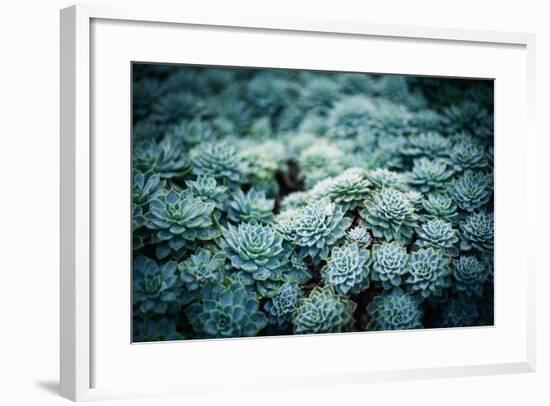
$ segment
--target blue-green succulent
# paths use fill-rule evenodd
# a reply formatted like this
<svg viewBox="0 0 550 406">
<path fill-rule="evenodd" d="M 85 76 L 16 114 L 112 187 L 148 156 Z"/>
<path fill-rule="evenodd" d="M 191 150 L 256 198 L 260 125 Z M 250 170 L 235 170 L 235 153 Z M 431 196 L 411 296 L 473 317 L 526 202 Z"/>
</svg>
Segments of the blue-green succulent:
<svg viewBox="0 0 550 406">
<path fill-rule="evenodd" d="M 208 284 L 203 290 L 200 301 L 191 304 L 187 310 L 187 316 L 198 336 L 206 338 L 225 338 L 249 336 L 256 336 L 267 324 L 267 319 L 265 315 L 259 308 L 259 302 L 255 296 L 249 292 L 240 280 L 233 280 L 228 278 L 221 283 Z"/>
<path fill-rule="evenodd" d="M 137 317 L 133 322 L 133 342 L 148 342 L 163 341 L 182 340 L 186 338 L 176 330 L 176 323 L 173 319 L 163 318 L 158 320 L 150 319 L 145 320 Z"/>
<path fill-rule="evenodd" d="M 355 96 L 343 99 L 335 104 L 333 109 L 330 110 L 327 124 L 330 129 L 330 136 L 337 138 L 352 138 L 368 130 L 368 125 L 370 113 L 373 107 L 368 98 L 361 96 Z"/>
<path fill-rule="evenodd" d="M 372 280 L 380 282 L 384 289 L 389 289 L 402 285 L 403 279 L 408 271 L 409 255 L 405 247 L 396 242 L 385 242 L 385 243 L 373 245 L 372 252 Z"/>
<path fill-rule="evenodd" d="M 489 177 L 484 174 L 476 173 L 468 170 L 461 176 L 453 181 L 450 187 L 451 192 L 460 209 L 468 212 L 472 212 L 482 207 L 490 201 L 492 194 L 492 187 Z"/>
<path fill-rule="evenodd" d="M 426 193 L 445 190 L 449 180 L 453 174 L 452 170 L 450 170 L 445 160 L 443 159 L 439 159 L 419 158 L 413 162 L 413 167 L 409 176 L 409 182 L 413 187 L 422 192 Z"/>
<path fill-rule="evenodd" d="M 457 298 L 451 298 L 442 305 L 441 314 L 440 327 L 454 327 L 475 326 L 479 315 L 477 304 L 467 297 L 461 297 Z"/>
<path fill-rule="evenodd" d="M 458 256 L 458 245 L 459 239 L 457 235 L 457 232 L 453 227 L 451 223 L 441 219 L 436 218 L 428 221 L 420 226 L 416 231 L 418 238 L 415 245 L 422 248 L 427 247 L 433 247 L 440 248 L 446 251 L 450 256 Z"/>
<path fill-rule="evenodd" d="M 156 244 L 156 254 L 160 259 L 173 254 L 179 255 L 189 242 L 212 240 L 220 236 L 220 232 L 216 226 L 212 214 L 216 204 L 209 202 L 205 202 L 186 191 L 165 190 L 156 194 L 154 198 L 150 203 L 150 209 L 148 215 L 147 227 L 152 230 L 152 242 Z"/>
<path fill-rule="evenodd" d="M 396 288 L 387 291 L 377 296 L 367 305 L 367 311 L 371 319 L 367 326 L 367 330 L 401 330 L 422 328 L 421 318 L 423 313 L 417 298 L 406 293 L 401 288 Z"/>
<path fill-rule="evenodd" d="M 400 173 L 389 170 L 385 168 L 380 168 L 367 172 L 366 177 L 369 181 L 374 189 L 379 190 L 386 188 L 393 188 L 401 191 L 405 191 L 407 189 L 406 180 L 404 176 Z"/>
<path fill-rule="evenodd" d="M 138 170 L 134 170 L 132 188 L 132 222 L 133 244 L 133 249 L 138 250 L 148 243 L 149 233 L 145 227 L 147 223 L 147 214 L 149 207 L 149 200 L 164 186 L 159 175 L 153 173 L 145 174 Z"/>
<path fill-rule="evenodd" d="M 448 138 L 436 132 L 427 132 L 415 135 L 411 135 L 408 139 L 407 145 L 403 150 L 403 154 L 417 158 L 424 157 L 432 159 L 436 157 L 445 158 L 451 145 L 451 140 Z"/>
<path fill-rule="evenodd" d="M 418 217 L 415 208 L 405 194 L 395 189 L 385 188 L 373 194 L 369 199 L 365 201 L 365 208 L 360 211 L 360 216 L 363 218 L 375 237 L 386 241 L 390 241 L 394 240 L 404 244 L 408 243 L 411 241 L 417 222 Z"/>
<path fill-rule="evenodd" d="M 409 262 L 409 274 L 406 280 L 406 283 L 411 293 L 418 293 L 421 297 L 426 298 L 430 296 L 442 296 L 445 289 L 451 286 L 451 281 L 450 276 L 452 271 L 450 265 L 450 258 L 443 250 L 431 247 L 419 249 L 411 254 Z"/>
<path fill-rule="evenodd" d="M 369 232 L 366 226 L 362 224 L 361 224 L 349 229 L 346 235 L 346 239 L 350 242 L 355 243 L 359 246 L 365 248 L 369 246 L 372 242 L 372 237 Z"/>
<path fill-rule="evenodd" d="M 346 210 L 353 210 L 367 198 L 371 192 L 370 187 L 370 182 L 366 179 L 364 170 L 353 168 L 344 172 L 333 180 L 328 188 L 328 197 L 334 202 L 341 206 Z"/>
<path fill-rule="evenodd" d="M 264 191 L 257 191 L 252 188 L 245 194 L 242 190 L 238 190 L 234 195 L 232 200 L 228 207 L 228 218 L 235 223 L 245 222 L 252 223 L 258 223 L 267 224 L 272 222 L 273 218 L 273 211 L 275 203 L 273 199 L 267 199 Z"/>
<path fill-rule="evenodd" d="M 456 204 L 449 194 L 434 192 L 426 195 L 422 201 L 422 206 L 423 212 L 421 216 L 423 220 L 427 221 L 435 219 L 441 219 L 455 224 L 458 219 L 457 205 Z"/>
<path fill-rule="evenodd" d="M 345 216 L 343 209 L 328 200 L 321 200 L 317 201 L 313 201 L 300 211 L 292 223 L 290 237 L 292 242 L 299 247 L 300 256 L 308 256 L 314 260 L 327 258 L 331 248 L 339 242 L 345 235 L 346 231 L 352 223 L 351 219 Z"/>
<path fill-rule="evenodd" d="M 299 285 L 291 283 L 284 283 L 279 289 L 276 295 L 265 303 L 264 308 L 268 317 L 268 324 L 276 329 L 276 331 L 287 331 L 291 325 L 292 317 L 297 308 L 299 301 L 303 298 L 303 293 Z"/>
<path fill-rule="evenodd" d="M 254 286 L 260 296 L 272 296 L 283 282 L 283 273 L 288 270 L 289 253 L 283 246 L 283 236 L 268 225 L 240 223 L 238 227 L 228 224 L 227 228 L 223 228 L 223 238 L 219 243 L 226 251 L 232 267 L 239 278 L 248 286 Z"/>
<path fill-rule="evenodd" d="M 210 176 L 220 180 L 225 183 L 229 184 L 234 183 L 244 183 L 248 174 L 249 169 L 244 160 L 238 154 L 234 147 L 226 143 L 205 143 L 196 147 L 190 151 L 190 160 L 193 171 L 196 175 L 201 175 Z"/>
<path fill-rule="evenodd" d="M 336 292 L 347 295 L 358 293 L 369 286 L 371 272 L 369 263 L 370 257 L 369 251 L 363 248 L 359 248 L 357 244 L 353 243 L 349 243 L 342 246 L 333 248 L 331 255 L 322 271 L 322 277 L 325 283 L 333 287 Z"/>
<path fill-rule="evenodd" d="M 141 141 L 134 147 L 132 160 L 133 164 L 133 168 L 145 173 L 153 173 L 158 174 L 161 178 L 168 179 L 185 176 L 189 171 L 189 165 L 181 149 L 169 137 L 159 142 L 149 140 Z"/>
<path fill-rule="evenodd" d="M 486 168 L 488 165 L 488 161 L 484 151 L 483 146 L 468 137 L 459 137 L 459 141 L 450 149 L 448 160 L 452 168 L 456 172 L 462 172 L 469 169 L 474 170 L 478 170 Z"/>
<path fill-rule="evenodd" d="M 340 332 L 350 331 L 354 324 L 353 313 L 356 307 L 356 304 L 343 295 L 337 294 L 331 286 L 315 287 L 307 297 L 300 300 L 297 308 L 294 313 L 292 322 L 295 334 L 335 333 Z"/>
<path fill-rule="evenodd" d="M 223 251 L 216 251 L 213 253 L 205 248 L 199 248 L 197 252 L 178 264 L 179 276 L 185 287 L 189 292 L 195 292 L 205 287 L 208 283 L 221 282 L 224 278 L 224 267 L 227 254 Z"/>
<path fill-rule="evenodd" d="M 493 213 L 487 213 L 483 211 L 480 211 L 469 214 L 460 224 L 460 234 L 461 242 L 460 246 L 461 250 L 467 251 L 473 249 L 483 252 L 484 251 L 492 251 L 494 246 L 494 224 Z"/>
<path fill-rule="evenodd" d="M 187 188 L 192 194 L 194 196 L 206 202 L 214 203 L 216 210 L 223 211 L 226 206 L 228 197 L 227 193 L 228 187 L 218 183 L 215 178 L 208 176 L 199 176 L 196 180 L 190 181 L 186 181 Z"/>
<path fill-rule="evenodd" d="M 144 256 L 140 256 L 134 259 L 133 270 L 133 286 L 132 299 L 134 307 L 140 314 L 147 316 L 174 313 L 179 305 L 178 290 L 177 263 L 174 261 L 169 261 L 159 266 L 154 260 Z"/>
<path fill-rule="evenodd" d="M 480 297 L 483 290 L 483 284 L 487 281 L 490 276 L 488 267 L 474 256 L 461 256 L 453 262 L 453 275 L 456 280 L 455 287 L 457 291 L 462 292 L 469 296 L 474 295 Z"/>
</svg>

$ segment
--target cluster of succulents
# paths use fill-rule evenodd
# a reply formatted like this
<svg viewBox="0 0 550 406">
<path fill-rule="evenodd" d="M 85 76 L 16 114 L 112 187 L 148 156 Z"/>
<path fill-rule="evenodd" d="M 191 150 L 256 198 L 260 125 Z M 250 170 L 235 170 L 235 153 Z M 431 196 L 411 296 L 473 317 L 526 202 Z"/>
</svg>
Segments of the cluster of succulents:
<svg viewBox="0 0 550 406">
<path fill-rule="evenodd" d="M 487 81 L 368 74 L 145 64 L 133 64 L 132 101 L 132 261 L 133 340 L 137 342 L 449 327 L 493 325 L 494 225 L 493 210 L 493 86 Z"/>
</svg>

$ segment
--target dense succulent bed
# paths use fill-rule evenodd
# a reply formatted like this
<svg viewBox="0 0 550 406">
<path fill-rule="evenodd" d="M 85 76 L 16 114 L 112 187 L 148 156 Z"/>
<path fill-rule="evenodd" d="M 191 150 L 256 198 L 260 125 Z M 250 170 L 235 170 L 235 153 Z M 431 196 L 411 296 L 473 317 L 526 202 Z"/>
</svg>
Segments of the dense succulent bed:
<svg viewBox="0 0 550 406">
<path fill-rule="evenodd" d="M 133 339 L 141 341 L 487 325 L 493 324 L 493 90 L 491 82 L 376 75 L 275 70 L 231 69 L 135 64 L 133 72 Z"/>
</svg>

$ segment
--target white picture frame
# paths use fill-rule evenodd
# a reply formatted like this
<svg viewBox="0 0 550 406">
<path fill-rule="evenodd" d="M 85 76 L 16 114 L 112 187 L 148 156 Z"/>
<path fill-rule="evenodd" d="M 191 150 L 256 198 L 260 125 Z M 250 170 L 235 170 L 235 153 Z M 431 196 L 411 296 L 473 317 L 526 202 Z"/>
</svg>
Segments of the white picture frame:
<svg viewBox="0 0 550 406">
<path fill-rule="evenodd" d="M 93 276 L 94 262 L 94 208 L 93 157 L 97 151 L 93 148 L 91 115 L 93 90 L 92 72 L 94 49 L 99 44 L 92 41 L 93 21 L 123 22 L 128 24 L 147 23 L 169 23 L 181 26 L 229 28 L 281 32 L 289 36 L 305 33 L 315 33 L 322 36 L 341 35 L 378 38 L 399 38 L 414 41 L 437 41 L 441 44 L 459 44 L 467 47 L 473 44 L 520 47 L 525 61 L 525 103 L 519 101 L 527 114 L 522 124 L 526 149 L 521 158 L 526 167 L 518 179 L 525 181 L 523 202 L 530 209 L 523 211 L 531 224 L 535 224 L 535 185 L 529 179 L 534 179 L 534 165 L 529 158 L 534 156 L 535 143 L 534 126 L 534 93 L 535 79 L 534 66 L 535 38 L 532 34 L 499 32 L 331 21 L 259 18 L 231 20 L 220 16 L 190 16 L 183 6 L 172 10 L 149 8 L 113 8 L 102 6 L 77 5 L 61 10 L 61 281 L 60 311 L 61 315 L 61 395 L 75 401 L 111 397 L 137 396 L 164 393 L 193 393 L 212 390 L 212 386 L 196 382 L 191 385 L 184 381 L 166 386 L 152 384 L 151 388 L 143 389 L 124 386 L 117 387 L 95 388 L 94 366 L 96 361 L 94 330 L 97 321 L 93 314 L 95 280 Z M 528 244 L 532 237 L 528 235 L 521 257 L 526 289 L 522 294 L 521 317 L 521 348 L 516 349 L 523 355 L 513 361 L 443 365 L 432 367 L 420 365 L 384 370 L 352 370 L 338 369 L 339 373 L 314 375 L 305 373 L 298 378 L 281 376 L 261 378 L 258 382 L 248 382 L 244 378 L 240 387 L 250 385 L 270 387 L 285 385 L 349 383 L 361 383 L 370 381 L 477 375 L 535 371 L 535 274 L 533 253 Z M 196 343 L 195 349 L 207 348 L 209 342 Z M 306 338 L 284 338 L 287 344 Z"/>
</svg>

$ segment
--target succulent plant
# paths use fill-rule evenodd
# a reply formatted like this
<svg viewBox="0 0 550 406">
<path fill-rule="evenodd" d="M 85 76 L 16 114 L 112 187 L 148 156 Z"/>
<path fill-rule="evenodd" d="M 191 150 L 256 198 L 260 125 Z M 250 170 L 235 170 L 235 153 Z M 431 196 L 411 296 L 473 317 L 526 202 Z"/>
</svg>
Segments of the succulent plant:
<svg viewBox="0 0 550 406">
<path fill-rule="evenodd" d="M 379 168 L 374 170 L 367 172 L 366 176 L 369 181 L 374 189 L 379 190 L 386 188 L 393 188 L 401 191 L 405 191 L 407 189 L 405 177 L 400 173 L 391 171 L 385 168 Z"/>
<path fill-rule="evenodd" d="M 291 226 L 291 233 L 290 237 L 293 243 L 299 247 L 300 256 L 308 256 L 315 260 L 327 258 L 331 248 L 339 242 L 344 236 L 352 221 L 344 215 L 344 211 L 338 206 L 325 199 L 317 201 L 313 201 L 300 211 L 300 215 L 295 218 Z"/>
<path fill-rule="evenodd" d="M 151 117 L 155 122 L 166 125 L 175 124 L 183 119 L 187 119 L 201 116 L 204 109 L 204 103 L 189 92 L 171 92 L 159 98 L 153 105 Z"/>
<path fill-rule="evenodd" d="M 451 192 L 460 209 L 469 212 L 479 209 L 483 206 L 488 203 L 491 198 L 491 186 L 490 179 L 485 175 L 468 170 L 461 176 L 453 181 L 450 187 Z"/>
<path fill-rule="evenodd" d="M 348 331 L 352 328 L 354 320 L 353 313 L 357 305 L 345 296 L 337 294 L 331 286 L 316 287 L 310 292 L 309 296 L 300 300 L 297 308 L 294 313 L 293 318 L 294 334 L 300 334 L 335 333 Z"/>
<path fill-rule="evenodd" d="M 352 168 L 344 172 L 332 181 L 328 189 L 328 196 L 330 200 L 342 206 L 346 210 L 353 210 L 362 202 L 367 198 L 370 193 L 370 182 L 367 180 L 363 171 L 357 168 Z"/>
<path fill-rule="evenodd" d="M 303 297 L 303 293 L 301 289 L 297 284 L 289 283 L 284 283 L 279 289 L 276 295 L 265 303 L 264 308 L 268 317 L 268 324 L 276 329 L 276 331 L 283 332 L 288 330 L 291 324 L 292 317 L 297 308 L 298 302 Z"/>
<path fill-rule="evenodd" d="M 412 116 L 409 110 L 401 104 L 397 104 L 386 100 L 379 100 L 371 111 L 368 131 L 380 138 L 388 136 L 398 136 L 406 134 L 409 132 L 409 123 Z"/>
<path fill-rule="evenodd" d="M 312 186 L 318 181 L 338 174 L 342 171 L 344 166 L 342 162 L 344 158 L 344 153 L 334 144 L 326 142 L 317 142 L 302 151 L 299 156 L 298 161 L 301 169 L 300 173 L 308 187 Z"/>
<path fill-rule="evenodd" d="M 422 312 L 419 302 L 416 297 L 409 295 L 399 288 L 386 291 L 375 297 L 367 307 L 367 313 L 371 316 L 371 320 L 367 326 L 367 330 L 379 331 L 382 330 L 401 330 L 422 328 L 421 318 Z"/>
<path fill-rule="evenodd" d="M 132 193 L 132 222 L 133 244 L 133 250 L 141 249 L 145 244 L 149 234 L 145 229 L 147 221 L 146 215 L 148 210 L 149 202 L 153 195 L 159 191 L 163 187 L 163 182 L 158 174 L 144 174 L 138 170 L 134 170 L 133 176 Z"/>
<path fill-rule="evenodd" d="M 440 327 L 462 327 L 475 326 L 479 315 L 476 303 L 469 299 L 462 297 L 457 298 L 451 298 L 443 304 L 441 311 L 441 316 Z"/>
<path fill-rule="evenodd" d="M 178 264 L 179 275 L 186 289 L 191 292 L 197 291 L 209 283 L 224 281 L 224 267 L 226 256 L 225 251 L 217 251 L 213 253 L 208 250 L 203 248 L 199 248 L 196 253 L 191 255 L 184 261 Z"/>
<path fill-rule="evenodd" d="M 144 256 L 140 256 L 134 259 L 133 268 L 133 286 L 132 299 L 134 307 L 141 314 L 145 316 L 158 315 L 175 312 L 179 304 L 177 292 L 178 291 L 177 264 L 174 260 L 165 263 L 160 266 L 153 260 Z"/>
<path fill-rule="evenodd" d="M 171 190 L 158 193 L 150 203 L 147 226 L 153 231 L 152 242 L 156 244 L 156 257 L 163 258 L 173 253 L 177 255 L 185 246 L 187 242 L 211 240 L 217 238 L 220 234 L 213 221 L 212 213 L 215 207 L 215 203 L 205 202 L 185 191 L 180 192 Z"/>
<path fill-rule="evenodd" d="M 346 235 L 346 239 L 350 242 L 355 243 L 359 246 L 365 248 L 369 246 L 372 242 L 372 238 L 368 230 L 363 224 L 359 224 L 353 228 L 349 229 Z"/>
<path fill-rule="evenodd" d="M 228 216 L 230 220 L 236 223 L 242 222 L 267 224 L 272 222 L 273 218 L 274 200 L 270 199 L 266 199 L 264 191 L 257 191 L 252 188 L 246 194 L 241 190 L 239 190 L 234 194 L 233 199 L 229 205 L 228 210 Z"/>
<path fill-rule="evenodd" d="M 267 72 L 264 72 L 255 76 L 249 83 L 247 87 L 247 94 L 248 98 L 261 115 L 276 116 L 280 114 L 294 97 L 297 92 L 296 87 L 288 81 Z"/>
<path fill-rule="evenodd" d="M 415 245 L 422 248 L 427 247 L 433 247 L 440 248 L 446 251 L 450 256 L 458 256 L 458 245 L 459 239 L 456 230 L 453 228 L 451 223 L 441 219 L 436 218 L 428 221 L 420 226 L 416 231 L 418 238 Z"/>
<path fill-rule="evenodd" d="M 182 340 L 186 338 L 176 330 L 176 324 L 174 320 L 166 318 L 162 318 L 158 320 L 150 319 L 145 320 L 137 317 L 133 322 L 133 342 L 150 342 L 174 340 Z"/>
<path fill-rule="evenodd" d="M 481 261 L 474 256 L 461 256 L 456 260 L 454 262 L 453 275 L 456 280 L 455 287 L 457 291 L 462 292 L 469 296 L 474 295 L 479 297 L 482 294 L 484 282 L 489 278 L 489 268 Z"/>
<path fill-rule="evenodd" d="M 462 172 L 469 169 L 474 170 L 478 170 L 486 168 L 489 165 L 485 155 L 483 147 L 468 137 L 459 137 L 459 141 L 450 149 L 448 161 L 455 172 Z"/>
<path fill-rule="evenodd" d="M 195 181 L 186 181 L 187 189 L 195 196 L 206 202 L 214 203 L 215 207 L 219 212 L 225 209 L 227 194 L 227 186 L 219 185 L 215 178 L 208 176 L 199 176 Z"/>
<path fill-rule="evenodd" d="M 289 194 L 284 197 L 281 203 L 281 209 L 285 210 L 288 209 L 294 209 L 298 208 L 305 207 L 310 199 L 310 194 L 307 192 L 297 191 Z"/>
<path fill-rule="evenodd" d="M 408 156 L 419 158 L 420 157 L 433 158 L 438 157 L 442 158 L 446 156 L 451 145 L 450 139 L 445 137 L 438 133 L 434 132 L 428 132 L 415 135 L 411 135 L 408 139 L 407 146 L 404 148 L 403 153 Z"/>
<path fill-rule="evenodd" d="M 360 216 L 363 218 L 375 237 L 387 241 L 394 240 L 405 244 L 409 242 L 412 238 L 418 217 L 413 206 L 405 194 L 395 189 L 385 188 L 373 194 L 365 203 L 365 208 L 360 211 Z"/>
<path fill-rule="evenodd" d="M 421 297 L 426 298 L 430 296 L 442 296 L 444 289 L 448 288 L 451 284 L 450 276 L 452 272 L 450 266 L 450 258 L 443 250 L 431 247 L 426 248 L 422 248 L 412 253 L 409 262 L 409 275 L 406 280 L 409 290 L 413 293 L 418 293 Z"/>
<path fill-rule="evenodd" d="M 283 248 L 283 237 L 268 225 L 241 223 L 236 227 L 230 224 L 223 231 L 223 238 L 219 244 L 226 250 L 232 266 L 241 280 L 248 286 L 254 285 L 260 296 L 272 296 L 282 283 L 284 271 L 288 270 L 289 252 Z"/>
<path fill-rule="evenodd" d="M 196 119 L 189 121 L 184 121 L 170 128 L 167 138 L 174 140 L 176 144 L 181 146 L 184 151 L 186 151 L 204 142 L 213 142 L 216 137 L 216 133 L 211 124 L 205 121 Z"/>
<path fill-rule="evenodd" d="M 354 96 L 342 100 L 336 103 L 329 113 L 327 125 L 330 130 L 330 136 L 337 138 L 351 138 L 355 137 L 360 133 L 365 132 L 368 128 L 368 123 L 370 112 L 373 107 L 369 99 L 363 96 Z"/>
<path fill-rule="evenodd" d="M 301 104 L 305 110 L 313 111 L 320 114 L 325 114 L 329 111 L 335 101 L 336 102 L 341 96 L 340 91 L 340 86 L 337 82 L 323 78 L 309 80 L 303 89 L 299 99 Z"/>
<path fill-rule="evenodd" d="M 481 211 L 472 213 L 460 223 L 460 234 L 461 242 L 460 246 L 461 250 L 466 251 L 473 249 L 483 252 L 484 251 L 492 251 L 494 246 L 494 223 L 493 214 Z"/>
<path fill-rule="evenodd" d="M 197 334 L 202 337 L 209 338 L 224 338 L 250 336 L 255 336 L 266 326 L 267 322 L 265 314 L 259 310 L 259 302 L 253 294 L 249 293 L 241 281 L 227 278 L 223 283 L 217 283 L 209 284 L 203 289 L 200 302 L 192 303 L 187 310 L 187 315 Z"/>
<path fill-rule="evenodd" d="M 443 190 L 447 187 L 447 183 L 453 173 L 448 167 L 446 161 L 442 159 L 437 159 L 431 160 L 427 158 L 421 158 L 414 161 L 412 170 L 409 179 L 409 183 L 420 191 L 426 193 Z"/>
<path fill-rule="evenodd" d="M 457 206 L 453 199 L 448 194 L 435 192 L 426 195 L 422 202 L 422 208 L 424 212 L 421 217 L 425 220 L 441 219 L 453 223 L 457 221 L 458 217 Z"/>
<path fill-rule="evenodd" d="M 177 177 L 182 177 L 189 172 L 189 167 L 182 151 L 170 138 L 166 138 L 159 143 L 149 140 L 140 142 L 134 147 L 132 159 L 134 168 L 144 173 L 154 173 L 165 179 L 169 179 Z"/>
<path fill-rule="evenodd" d="M 403 277 L 408 271 L 409 254 L 407 252 L 406 248 L 395 242 L 387 242 L 374 245 L 372 249 L 372 275 L 371 279 L 374 281 L 379 281 L 382 285 L 384 289 L 389 289 L 402 285 Z"/>
<path fill-rule="evenodd" d="M 194 174 L 210 176 L 221 180 L 226 183 L 244 183 L 249 170 L 246 164 L 238 154 L 234 147 L 225 143 L 205 143 L 196 147 L 190 151 L 190 159 Z"/>
<path fill-rule="evenodd" d="M 322 276 L 325 283 L 332 286 L 336 292 L 347 295 L 358 293 L 369 286 L 370 278 L 369 251 L 360 248 L 354 243 L 349 243 L 342 246 L 333 248 L 331 255 L 322 271 Z"/>
</svg>

